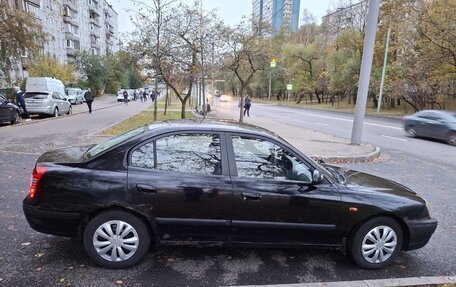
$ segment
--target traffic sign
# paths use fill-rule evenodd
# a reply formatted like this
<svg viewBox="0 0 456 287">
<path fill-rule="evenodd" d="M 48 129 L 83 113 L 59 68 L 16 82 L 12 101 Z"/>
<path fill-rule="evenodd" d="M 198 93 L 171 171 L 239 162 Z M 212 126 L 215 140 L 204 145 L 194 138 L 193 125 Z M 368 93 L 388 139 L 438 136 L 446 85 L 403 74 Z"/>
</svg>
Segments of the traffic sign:
<svg viewBox="0 0 456 287">
<path fill-rule="evenodd" d="M 291 84 L 287 84 L 287 90 L 292 90 L 293 89 L 293 85 Z"/>
<path fill-rule="evenodd" d="M 275 68 L 276 66 L 276 60 L 274 59 L 272 59 L 271 64 L 270 63 L 271 68 Z"/>
</svg>

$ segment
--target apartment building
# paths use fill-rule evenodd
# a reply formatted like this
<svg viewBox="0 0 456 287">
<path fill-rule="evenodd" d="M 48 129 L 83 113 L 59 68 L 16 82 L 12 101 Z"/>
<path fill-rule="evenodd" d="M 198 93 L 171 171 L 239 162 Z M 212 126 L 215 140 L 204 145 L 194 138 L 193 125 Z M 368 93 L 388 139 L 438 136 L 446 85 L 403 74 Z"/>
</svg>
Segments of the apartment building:
<svg viewBox="0 0 456 287">
<path fill-rule="evenodd" d="M 55 58 L 61 63 L 72 63 L 75 59 L 76 52 L 87 51 L 97 55 L 105 55 L 109 53 L 118 51 L 118 16 L 110 4 L 105 0 L 16 0 L 13 1 L 17 8 L 29 12 L 41 22 L 43 29 L 48 35 L 47 40 L 43 45 L 43 51 L 45 55 Z"/>
<path fill-rule="evenodd" d="M 285 27 L 289 32 L 293 33 L 298 30 L 299 22 L 300 0 L 252 0 L 252 9 L 253 19 L 256 25 L 259 23 L 260 30 L 264 23 L 268 24 L 272 29 L 272 34 L 275 34 Z"/>
</svg>

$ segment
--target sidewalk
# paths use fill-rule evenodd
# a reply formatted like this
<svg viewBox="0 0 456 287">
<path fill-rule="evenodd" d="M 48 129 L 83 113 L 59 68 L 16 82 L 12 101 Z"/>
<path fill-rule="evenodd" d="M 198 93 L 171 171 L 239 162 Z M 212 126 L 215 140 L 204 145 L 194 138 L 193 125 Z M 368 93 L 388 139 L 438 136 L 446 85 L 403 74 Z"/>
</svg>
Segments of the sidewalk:
<svg viewBox="0 0 456 287">
<path fill-rule="evenodd" d="M 339 138 L 319 132 L 310 130 L 295 126 L 263 118 L 249 117 L 244 117 L 244 123 L 255 125 L 265 128 L 274 132 L 286 140 L 299 149 L 305 154 L 315 159 L 322 159 L 329 162 L 361 162 L 373 160 L 380 156 L 380 148 L 368 144 L 356 145 L 350 145 L 348 140 Z M 239 109 L 234 105 L 219 105 L 215 106 L 213 111 L 208 114 L 207 118 L 218 119 L 222 119 L 239 120 Z"/>
</svg>

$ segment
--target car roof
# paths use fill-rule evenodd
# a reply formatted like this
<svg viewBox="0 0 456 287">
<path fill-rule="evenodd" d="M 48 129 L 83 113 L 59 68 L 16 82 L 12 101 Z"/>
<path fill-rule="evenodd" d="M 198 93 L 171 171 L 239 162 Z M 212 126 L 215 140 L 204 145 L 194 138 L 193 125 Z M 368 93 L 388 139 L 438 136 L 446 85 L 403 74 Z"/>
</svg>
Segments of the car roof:
<svg viewBox="0 0 456 287">
<path fill-rule="evenodd" d="M 152 124 L 148 126 L 150 131 L 155 131 L 159 132 L 164 131 L 176 131 L 180 130 L 182 131 L 189 130 L 212 131 L 227 132 L 231 132 L 246 133 L 256 135 L 260 135 L 281 139 L 278 135 L 266 129 L 256 126 L 248 124 L 242 123 L 242 124 L 233 120 L 218 120 L 206 119 L 202 120 L 195 119 L 191 120 L 174 120 L 157 122 Z"/>
</svg>

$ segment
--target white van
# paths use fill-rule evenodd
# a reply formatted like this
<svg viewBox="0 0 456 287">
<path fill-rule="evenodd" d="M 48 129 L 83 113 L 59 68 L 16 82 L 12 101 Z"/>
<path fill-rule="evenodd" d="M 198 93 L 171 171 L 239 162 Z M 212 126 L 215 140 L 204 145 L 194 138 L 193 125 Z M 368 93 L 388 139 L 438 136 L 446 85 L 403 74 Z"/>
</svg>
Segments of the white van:
<svg viewBox="0 0 456 287">
<path fill-rule="evenodd" d="M 26 88 L 25 92 L 57 92 L 61 94 L 61 95 L 65 95 L 65 89 L 64 85 L 60 80 L 52 78 L 46 77 L 28 77 L 26 80 Z"/>
</svg>

